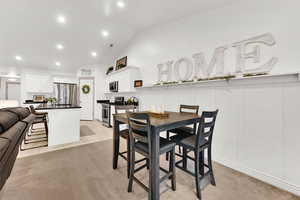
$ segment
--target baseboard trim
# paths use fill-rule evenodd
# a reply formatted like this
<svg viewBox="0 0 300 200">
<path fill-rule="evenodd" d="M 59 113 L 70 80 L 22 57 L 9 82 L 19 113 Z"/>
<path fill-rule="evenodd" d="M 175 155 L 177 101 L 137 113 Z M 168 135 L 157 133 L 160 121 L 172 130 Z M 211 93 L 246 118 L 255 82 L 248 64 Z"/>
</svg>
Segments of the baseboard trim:
<svg viewBox="0 0 300 200">
<path fill-rule="evenodd" d="M 253 177 L 272 185 L 281 189 L 292 193 L 298 196 L 300 196 L 300 186 L 295 185 L 287 182 L 286 181 L 281 179 L 262 172 L 255 169 L 250 168 L 234 162 L 228 160 L 218 159 L 214 159 L 215 161 L 216 162 L 221 164 L 225 166 L 233 169 L 246 174 Z"/>
</svg>

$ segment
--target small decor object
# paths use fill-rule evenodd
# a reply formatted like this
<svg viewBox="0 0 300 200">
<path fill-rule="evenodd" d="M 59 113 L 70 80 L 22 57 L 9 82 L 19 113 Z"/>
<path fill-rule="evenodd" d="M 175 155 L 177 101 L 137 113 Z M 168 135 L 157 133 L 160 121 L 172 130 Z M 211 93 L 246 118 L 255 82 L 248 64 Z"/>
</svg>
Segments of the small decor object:
<svg viewBox="0 0 300 200">
<path fill-rule="evenodd" d="M 143 85 L 143 81 L 141 80 L 135 80 L 134 82 L 134 86 L 135 88 L 140 87 L 144 86 Z"/>
<path fill-rule="evenodd" d="M 169 117 L 169 113 L 166 112 L 162 113 L 155 112 L 151 111 L 149 111 L 148 114 L 152 117 L 154 118 L 165 119 Z"/>
<path fill-rule="evenodd" d="M 112 66 L 108 68 L 106 74 L 107 75 L 113 71 L 114 69 L 114 67 Z"/>
<path fill-rule="evenodd" d="M 85 94 L 89 94 L 90 90 L 90 86 L 88 85 L 83 85 L 82 88 L 82 92 Z"/>
<path fill-rule="evenodd" d="M 117 59 L 116 66 L 116 70 L 122 69 L 123 68 L 127 66 L 127 56 L 122 58 L 118 60 Z"/>
<path fill-rule="evenodd" d="M 47 101 L 46 99 L 47 103 L 50 103 L 52 105 L 56 103 L 57 101 L 58 100 L 54 97 L 49 97 L 48 99 L 47 97 Z"/>
<path fill-rule="evenodd" d="M 34 95 L 33 98 L 33 102 L 44 102 L 45 100 L 45 96 L 43 95 Z"/>
</svg>

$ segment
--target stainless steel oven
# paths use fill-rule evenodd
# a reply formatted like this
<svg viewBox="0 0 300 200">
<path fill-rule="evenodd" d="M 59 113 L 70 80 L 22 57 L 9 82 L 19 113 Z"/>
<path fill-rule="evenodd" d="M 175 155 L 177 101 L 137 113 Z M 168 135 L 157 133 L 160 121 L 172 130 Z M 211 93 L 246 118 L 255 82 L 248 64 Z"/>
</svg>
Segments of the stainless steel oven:
<svg viewBox="0 0 300 200">
<path fill-rule="evenodd" d="M 112 81 L 114 82 L 110 82 L 109 85 L 109 91 L 112 92 L 118 92 L 118 81 Z"/>
</svg>

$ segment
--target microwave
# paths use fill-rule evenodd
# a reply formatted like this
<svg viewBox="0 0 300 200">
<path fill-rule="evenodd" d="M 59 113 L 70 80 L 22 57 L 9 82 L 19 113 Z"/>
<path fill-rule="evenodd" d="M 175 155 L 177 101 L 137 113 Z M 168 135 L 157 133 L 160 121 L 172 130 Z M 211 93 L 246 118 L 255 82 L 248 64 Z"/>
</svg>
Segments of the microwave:
<svg viewBox="0 0 300 200">
<path fill-rule="evenodd" d="M 118 92 L 118 81 L 113 81 L 115 82 L 110 82 L 109 85 L 109 91 L 112 92 Z"/>
</svg>

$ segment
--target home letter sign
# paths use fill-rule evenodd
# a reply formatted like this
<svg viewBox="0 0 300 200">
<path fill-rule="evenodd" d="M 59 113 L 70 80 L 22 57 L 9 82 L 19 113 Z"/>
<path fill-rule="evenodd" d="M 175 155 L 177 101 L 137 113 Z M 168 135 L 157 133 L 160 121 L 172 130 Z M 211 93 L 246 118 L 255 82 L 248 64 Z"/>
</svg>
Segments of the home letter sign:
<svg viewBox="0 0 300 200">
<path fill-rule="evenodd" d="M 182 58 L 175 62 L 174 67 L 174 75 L 175 81 L 187 81 L 192 79 L 196 80 L 200 78 L 209 78 L 213 76 L 224 76 L 225 60 L 225 53 L 229 46 L 222 46 L 215 49 L 212 59 L 208 62 L 206 61 L 204 53 L 198 53 L 193 55 L 192 57 L 194 61 L 194 71 L 193 68 L 193 63 L 190 59 L 186 58 Z M 234 47 L 237 53 L 236 56 L 236 65 L 234 73 L 236 74 L 255 73 L 266 73 L 270 72 L 277 62 L 278 58 L 274 57 L 264 64 L 256 68 L 252 68 L 246 67 L 246 61 L 251 59 L 255 63 L 259 63 L 261 60 L 261 45 L 274 46 L 276 42 L 273 36 L 269 33 L 258 36 L 232 44 L 231 46 Z M 163 76 L 166 76 L 165 81 L 172 81 L 173 65 L 173 61 L 166 62 L 168 63 L 158 65 L 158 81 L 163 83 Z M 180 74 L 184 71 L 184 75 Z"/>
<path fill-rule="evenodd" d="M 274 66 L 277 62 L 278 59 L 274 57 L 272 58 L 266 63 L 260 67 L 252 69 L 246 69 L 245 62 L 248 59 L 253 59 L 254 63 L 259 63 L 260 61 L 260 47 L 261 46 L 257 45 L 254 46 L 252 51 L 248 52 L 246 52 L 247 46 L 248 48 L 250 44 L 264 44 L 270 46 L 275 45 L 275 40 L 271 34 L 265 34 L 239 42 L 233 44 L 233 47 L 236 47 L 237 51 L 237 58 L 236 73 L 246 73 L 269 72 Z"/>
</svg>

